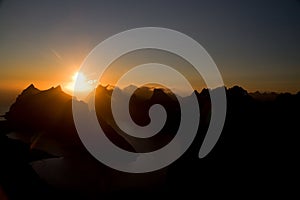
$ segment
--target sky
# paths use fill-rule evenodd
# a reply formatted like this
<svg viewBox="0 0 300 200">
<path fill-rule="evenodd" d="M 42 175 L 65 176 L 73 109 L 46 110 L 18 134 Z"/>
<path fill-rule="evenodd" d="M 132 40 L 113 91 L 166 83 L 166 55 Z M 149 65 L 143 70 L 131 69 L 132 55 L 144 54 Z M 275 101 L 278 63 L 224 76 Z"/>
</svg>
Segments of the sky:
<svg viewBox="0 0 300 200">
<path fill-rule="evenodd" d="M 25 1 L 3 0 L 0 4 L 0 89 L 23 89 L 32 83 L 40 89 L 46 89 L 54 86 L 61 85 L 66 89 L 68 84 L 72 82 L 72 77 L 79 68 L 84 59 L 95 46 L 107 38 L 122 31 L 139 27 L 162 27 L 177 30 L 193 38 L 203 46 L 217 65 L 227 87 L 238 85 L 250 91 L 298 92 L 300 88 L 300 0 L 292 0 L 218 1 L 214 0 L 200 1 L 157 0 L 91 1 L 87 0 L 77 1 L 47 1 L 29 0 Z"/>
</svg>

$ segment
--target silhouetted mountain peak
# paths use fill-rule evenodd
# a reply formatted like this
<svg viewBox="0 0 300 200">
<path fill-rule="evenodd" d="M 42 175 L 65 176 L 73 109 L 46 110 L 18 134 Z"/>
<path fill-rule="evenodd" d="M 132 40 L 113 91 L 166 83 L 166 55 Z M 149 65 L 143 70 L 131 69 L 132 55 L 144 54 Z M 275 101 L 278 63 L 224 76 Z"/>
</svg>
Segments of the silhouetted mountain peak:
<svg viewBox="0 0 300 200">
<path fill-rule="evenodd" d="M 60 85 L 56 86 L 58 87 L 52 87 L 46 90 L 40 92 L 44 92 L 59 93 L 64 93 Z"/>
<path fill-rule="evenodd" d="M 110 93 L 108 89 L 109 85 L 105 86 L 102 85 L 98 85 L 95 91 L 96 92 L 96 96 L 101 95 L 109 95 Z"/>
<path fill-rule="evenodd" d="M 151 99 L 152 100 L 156 99 L 160 100 L 165 98 L 169 98 L 173 100 L 176 100 L 176 96 L 171 92 L 163 88 L 154 88 L 153 93 Z"/>
<path fill-rule="evenodd" d="M 155 88 L 153 91 L 153 96 L 157 95 L 160 96 L 161 95 L 165 95 L 165 93 L 162 89 L 158 88 Z"/>
<path fill-rule="evenodd" d="M 21 95 L 25 95 L 30 94 L 31 95 L 36 94 L 40 92 L 40 90 L 36 88 L 33 84 L 29 84 L 31 85 L 29 86 L 24 90 L 23 91 L 21 94 Z"/>
<path fill-rule="evenodd" d="M 253 93 L 249 93 L 250 96 L 257 100 L 264 101 L 272 101 L 276 99 L 279 94 L 274 92 L 264 92 L 262 93 L 258 91 L 257 91 Z"/>
<path fill-rule="evenodd" d="M 53 90 L 60 91 L 62 91 L 62 89 L 60 85 L 58 85 L 58 86 L 53 88 Z"/>
<path fill-rule="evenodd" d="M 204 96 L 208 96 L 209 94 L 209 89 L 205 88 L 203 88 L 201 92 L 199 94 Z"/>
<path fill-rule="evenodd" d="M 21 94 L 19 95 L 18 100 L 20 100 L 22 98 L 38 94 L 49 93 L 49 92 L 52 93 L 63 93 L 65 94 L 62 89 L 60 85 L 56 87 L 51 87 L 50 89 L 46 90 L 43 91 L 38 89 L 32 84 L 30 84 L 27 88 L 23 90 Z"/>
<path fill-rule="evenodd" d="M 248 96 L 248 92 L 246 90 L 239 86 L 235 86 L 233 87 L 228 89 L 228 92 L 233 95 L 236 96 Z"/>
<path fill-rule="evenodd" d="M 33 89 L 38 89 L 33 85 L 35 84 L 31 84 L 24 90 Z"/>
<path fill-rule="evenodd" d="M 123 88 L 123 91 L 126 93 L 130 93 L 138 89 L 138 87 L 134 85 L 130 84 L 132 85 L 126 86 L 128 87 Z"/>
<path fill-rule="evenodd" d="M 31 85 L 24 90 L 17 98 L 13 105 L 10 107 L 9 112 L 6 113 L 6 119 L 17 122 L 21 122 L 24 124 L 38 124 L 34 126 L 39 126 L 41 127 L 46 124 L 50 124 L 59 118 L 62 114 L 63 110 L 65 110 L 67 105 L 71 102 L 72 98 L 71 96 L 63 92 L 61 86 L 53 87 L 47 90 L 40 90 L 36 88 L 32 83 Z M 38 123 L 43 116 L 46 120 L 42 123 Z"/>
<path fill-rule="evenodd" d="M 150 99 L 153 94 L 153 91 L 148 87 L 140 87 L 136 89 L 135 90 L 134 92 L 135 96 L 136 96 L 142 99 Z"/>
</svg>

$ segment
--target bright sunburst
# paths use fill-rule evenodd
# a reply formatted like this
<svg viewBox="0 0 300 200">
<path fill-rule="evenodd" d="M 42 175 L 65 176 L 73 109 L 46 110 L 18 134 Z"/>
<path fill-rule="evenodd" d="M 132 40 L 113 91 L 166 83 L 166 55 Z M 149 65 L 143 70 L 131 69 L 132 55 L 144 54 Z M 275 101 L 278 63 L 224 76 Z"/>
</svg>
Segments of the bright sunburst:
<svg viewBox="0 0 300 200">
<path fill-rule="evenodd" d="M 89 80 L 86 75 L 80 72 L 75 72 L 72 77 L 72 81 L 66 85 L 66 89 L 74 93 L 76 89 L 76 93 L 77 92 L 89 92 L 93 90 L 95 86 L 96 81 L 94 80 Z M 76 85 L 76 88 L 75 87 Z"/>
</svg>

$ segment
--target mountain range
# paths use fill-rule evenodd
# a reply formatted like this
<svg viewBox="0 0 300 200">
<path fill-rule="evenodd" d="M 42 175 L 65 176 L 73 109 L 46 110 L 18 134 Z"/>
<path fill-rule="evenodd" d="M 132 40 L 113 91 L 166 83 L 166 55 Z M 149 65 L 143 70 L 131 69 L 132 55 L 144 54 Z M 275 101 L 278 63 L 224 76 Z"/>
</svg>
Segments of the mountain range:
<svg viewBox="0 0 300 200">
<path fill-rule="evenodd" d="M 210 105 L 209 89 L 204 89 L 200 92 L 194 91 L 198 99 L 200 110 L 200 119 L 198 133 L 192 145 L 181 158 L 168 167 L 159 171 L 142 175 L 121 173 L 104 166 L 92 157 L 83 146 L 77 134 L 72 115 L 72 103 L 73 97 L 64 93 L 60 86 L 41 91 L 31 84 L 16 99 L 5 116 L 6 121 L 1 121 L 0 128 L 2 147 L 0 151 L 5 157 L 2 163 L 6 163 L 5 168 L 0 168 L 1 185 L 8 194 L 13 196 L 20 191 L 29 195 L 20 188 L 24 187 L 28 191 L 38 190 L 37 195 L 62 193 L 67 196 L 72 193 L 74 197 L 90 199 L 104 195 L 146 193 L 171 193 L 175 195 L 185 191 L 198 191 L 199 186 L 205 192 L 210 193 L 212 183 L 217 190 L 228 189 L 228 179 L 234 189 L 246 192 L 270 192 L 287 186 L 292 189 L 289 178 L 294 176 L 299 166 L 297 160 L 299 149 L 298 141 L 299 135 L 300 91 L 296 94 L 282 93 L 250 93 L 238 86 L 226 89 L 227 103 L 227 115 L 223 131 L 219 140 L 212 152 L 203 159 L 198 159 L 198 153 L 210 121 Z M 160 148 L 170 142 L 176 133 L 180 122 L 180 110 L 178 102 L 172 93 L 162 88 L 155 88 L 130 86 L 122 90 L 117 88 L 100 86 L 95 89 L 95 108 L 98 120 L 106 135 L 114 144 L 128 151 L 137 152 L 149 152 Z M 150 122 L 148 112 L 151 105 L 160 104 L 164 106 L 167 114 L 167 120 L 162 130 L 156 135 L 148 139 L 139 139 L 129 136 L 118 128 L 114 120 L 110 106 L 113 88 L 117 91 L 119 99 L 113 101 L 121 101 L 131 91 L 135 91 L 131 97 L 129 106 L 130 114 L 134 122 L 142 127 Z M 19 144 L 25 145 L 28 152 L 39 151 L 44 156 L 27 159 L 13 149 L 20 149 L 20 145 L 11 146 L 17 137 Z M 9 180 L 20 166 L 19 176 L 23 178 L 19 185 L 17 177 L 13 184 Z M 79 104 L 88 109 L 88 104 L 84 102 L 75 100 Z M 272 191 L 264 188 L 265 184 L 273 187 Z M 39 188 L 25 182 L 37 184 Z M 21 163 L 16 166 L 14 159 Z M 39 159 L 47 159 L 40 164 Z M 200 185 L 193 185 L 196 181 Z"/>
</svg>

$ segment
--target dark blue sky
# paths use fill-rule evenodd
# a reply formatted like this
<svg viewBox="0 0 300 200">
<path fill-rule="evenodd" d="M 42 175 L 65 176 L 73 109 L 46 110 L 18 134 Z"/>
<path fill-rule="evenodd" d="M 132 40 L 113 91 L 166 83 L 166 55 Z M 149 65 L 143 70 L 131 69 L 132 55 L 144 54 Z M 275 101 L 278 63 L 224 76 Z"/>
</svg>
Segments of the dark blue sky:
<svg viewBox="0 0 300 200">
<path fill-rule="evenodd" d="M 119 32 L 132 28 L 150 26 L 156 26 L 174 29 L 189 35 L 200 43 L 213 58 L 223 76 L 225 84 L 229 86 L 240 85 L 251 91 L 289 91 L 294 92 L 300 89 L 300 2 L 296 0 L 265 0 L 243 1 L 217 1 L 213 0 L 201 1 L 162 1 L 37 1 L 24 1 L 4 0 L 0 5 L 0 87 L 23 87 L 32 82 L 41 87 L 50 87 L 54 84 L 62 84 L 69 81 L 70 77 L 79 67 L 83 59 L 93 47 L 108 37 Z"/>
</svg>

